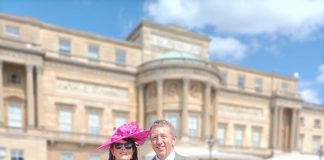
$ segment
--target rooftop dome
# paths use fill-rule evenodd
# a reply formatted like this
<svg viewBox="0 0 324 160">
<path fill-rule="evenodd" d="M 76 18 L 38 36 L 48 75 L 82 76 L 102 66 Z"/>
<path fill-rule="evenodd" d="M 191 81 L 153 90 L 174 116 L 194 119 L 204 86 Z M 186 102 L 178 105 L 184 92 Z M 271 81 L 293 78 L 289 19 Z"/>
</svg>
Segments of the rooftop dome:
<svg viewBox="0 0 324 160">
<path fill-rule="evenodd" d="M 170 51 L 171 52 L 167 52 L 160 55 L 156 58 L 156 60 L 161 59 L 192 59 L 201 60 L 201 58 L 191 53 L 186 52 Z"/>
</svg>

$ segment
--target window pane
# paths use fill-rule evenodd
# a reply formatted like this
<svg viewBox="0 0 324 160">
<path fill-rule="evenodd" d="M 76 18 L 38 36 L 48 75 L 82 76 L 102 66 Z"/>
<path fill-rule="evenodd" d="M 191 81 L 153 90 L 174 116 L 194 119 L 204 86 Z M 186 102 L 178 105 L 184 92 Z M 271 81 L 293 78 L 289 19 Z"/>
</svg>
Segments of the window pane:
<svg viewBox="0 0 324 160">
<path fill-rule="evenodd" d="M 117 115 L 115 118 L 115 127 L 117 128 L 126 123 L 127 123 L 125 116 Z"/>
<path fill-rule="evenodd" d="M 4 147 L 0 147 L 0 160 L 5 158 L 5 154 L 6 150 Z"/>
<path fill-rule="evenodd" d="M 226 85 L 227 83 L 227 72 L 225 71 L 221 71 L 221 83 L 222 85 Z"/>
<path fill-rule="evenodd" d="M 20 34 L 20 28 L 16 26 L 7 25 L 6 24 L 5 29 L 6 34 L 14 37 L 18 37 Z"/>
<path fill-rule="evenodd" d="M 255 148 L 259 148 L 260 147 L 260 143 L 261 137 L 260 138 L 261 134 L 261 129 L 259 129 L 255 128 L 254 130 L 253 128 L 253 147 Z"/>
<path fill-rule="evenodd" d="M 224 145 L 225 143 L 225 134 L 226 130 L 225 125 L 219 125 L 217 131 L 217 141 L 219 145 Z"/>
<path fill-rule="evenodd" d="M 188 131 L 189 137 L 198 137 L 198 116 L 190 116 L 189 119 L 189 127 L 188 125 L 189 129 L 189 133 Z"/>
<path fill-rule="evenodd" d="M 20 149 L 15 149 L 11 150 L 11 160 L 24 160 L 24 151 Z"/>
<path fill-rule="evenodd" d="M 60 112 L 60 131 L 65 132 L 71 132 L 72 130 L 72 114 L 70 110 L 66 109 L 61 109 Z"/>
<path fill-rule="evenodd" d="M 100 160 L 100 157 L 96 155 L 91 155 L 90 158 L 90 160 Z"/>
<path fill-rule="evenodd" d="M 10 105 L 9 107 L 8 114 L 9 118 L 9 122 L 8 123 L 9 127 L 22 128 L 22 110 L 21 106 L 17 105 Z"/>
<path fill-rule="evenodd" d="M 312 144 L 313 142 L 312 146 L 313 152 L 315 154 L 317 154 L 320 148 L 321 137 L 319 136 L 314 136 L 313 139 L 313 140 Z"/>
<path fill-rule="evenodd" d="M 62 153 L 61 156 L 61 160 L 73 160 L 73 156 L 72 153 Z"/>
<path fill-rule="evenodd" d="M 69 54 L 70 52 L 70 40 L 61 38 L 59 40 L 59 52 L 65 54 Z"/>
<path fill-rule="evenodd" d="M 119 64 L 125 64 L 126 62 L 126 53 L 123 51 L 118 50 L 117 52 L 116 50 L 116 63 Z"/>
<path fill-rule="evenodd" d="M 235 138 L 234 136 L 235 140 L 235 145 L 236 147 L 240 147 L 243 146 L 243 129 L 241 128 L 236 128 L 235 131 Z"/>
<path fill-rule="evenodd" d="M 89 123 L 88 121 L 89 127 L 89 134 L 94 135 L 99 135 L 100 131 L 100 117 L 99 113 L 94 112 L 90 112 L 88 116 L 89 116 L 88 119 Z"/>
<path fill-rule="evenodd" d="M 98 60 L 99 58 L 99 47 L 98 46 L 90 45 L 88 48 L 88 57 L 91 59 Z"/>
<path fill-rule="evenodd" d="M 245 76 L 243 75 L 239 75 L 238 80 L 238 84 L 237 84 L 240 89 L 244 89 L 245 85 Z"/>
<path fill-rule="evenodd" d="M 255 91 L 260 92 L 262 91 L 262 79 L 258 78 L 256 78 L 255 83 Z"/>
<path fill-rule="evenodd" d="M 180 132 L 179 127 L 180 129 L 179 122 L 179 116 L 175 114 L 167 114 L 167 120 L 174 126 L 176 133 L 177 137 L 179 134 L 179 130 Z"/>
</svg>

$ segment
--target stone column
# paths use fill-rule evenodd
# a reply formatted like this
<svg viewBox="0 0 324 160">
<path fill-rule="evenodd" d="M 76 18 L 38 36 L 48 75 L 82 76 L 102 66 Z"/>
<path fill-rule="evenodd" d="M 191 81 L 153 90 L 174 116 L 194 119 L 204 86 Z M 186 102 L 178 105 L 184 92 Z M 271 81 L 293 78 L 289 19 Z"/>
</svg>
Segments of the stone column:
<svg viewBox="0 0 324 160">
<path fill-rule="evenodd" d="M 296 133 L 295 136 L 296 134 L 295 139 L 295 149 L 298 150 L 299 148 L 298 149 L 299 135 L 299 131 L 300 125 L 299 127 L 300 123 L 300 109 L 296 110 L 296 124 L 295 129 Z"/>
<path fill-rule="evenodd" d="M 218 97 L 219 89 L 215 89 L 214 102 L 214 117 L 213 121 L 214 119 L 213 135 L 214 139 L 217 139 L 218 121 L 218 108 L 219 110 L 218 105 Z"/>
<path fill-rule="evenodd" d="M 290 129 L 291 129 L 290 138 L 290 150 L 294 150 L 295 148 L 295 144 L 296 128 L 296 123 L 297 111 L 296 109 L 292 109 L 292 117 Z"/>
<path fill-rule="evenodd" d="M 0 61 L 0 127 L 4 125 L 4 110 L 3 95 L 3 76 L 4 78 L 3 73 L 4 75 L 3 70 L 3 61 Z"/>
<path fill-rule="evenodd" d="M 143 97 L 144 91 L 144 84 L 140 84 L 138 87 L 138 124 L 140 128 L 144 128 L 144 105 L 143 100 L 144 102 L 144 95 Z"/>
<path fill-rule="evenodd" d="M 278 107 L 274 106 L 273 107 L 273 116 L 272 114 L 273 122 L 272 135 L 273 139 L 272 137 L 272 143 L 273 145 L 272 146 L 274 149 L 278 147 L 277 144 L 278 138 L 277 138 L 279 130 L 278 132 L 278 117 L 279 119 L 278 114 L 279 110 Z"/>
<path fill-rule="evenodd" d="M 283 129 L 282 131 L 283 123 L 283 113 L 284 109 L 285 108 L 281 107 L 279 109 L 278 125 L 278 130 L 277 139 L 278 137 L 277 142 L 277 147 L 278 149 L 282 149 L 283 145 L 282 147 L 283 141 L 282 143 L 283 139 L 282 134 Z"/>
<path fill-rule="evenodd" d="M 43 103 L 43 78 L 42 80 L 43 74 L 43 68 L 41 66 L 37 66 L 39 67 L 36 67 L 36 75 L 37 95 L 36 94 L 37 100 L 37 127 L 43 128 L 44 126 L 44 120 L 43 116 L 44 110 L 43 105 L 42 101 Z"/>
<path fill-rule="evenodd" d="M 157 119 L 164 119 L 163 114 L 163 80 L 161 79 L 160 78 L 157 82 L 157 93 L 158 91 L 157 96 Z"/>
<path fill-rule="evenodd" d="M 210 135 L 210 129 L 209 131 L 210 127 L 210 93 L 211 89 L 210 84 L 209 82 L 206 82 L 205 85 L 204 103 L 203 116 L 203 139 L 208 139 L 208 138 Z"/>
<path fill-rule="evenodd" d="M 33 66 L 31 65 L 26 65 L 26 70 L 27 78 L 26 76 L 27 81 L 26 85 L 27 91 L 27 114 L 28 122 L 27 120 L 28 127 L 32 127 L 31 128 L 35 127 L 35 113 L 34 98 L 34 94 L 33 71 Z"/>
<path fill-rule="evenodd" d="M 188 117 L 189 119 L 188 112 L 188 98 L 189 86 L 190 80 L 185 78 L 186 79 L 183 79 L 182 97 L 182 104 L 181 121 L 181 126 L 182 124 L 181 131 L 181 138 L 183 139 L 187 139 L 188 137 Z"/>
</svg>

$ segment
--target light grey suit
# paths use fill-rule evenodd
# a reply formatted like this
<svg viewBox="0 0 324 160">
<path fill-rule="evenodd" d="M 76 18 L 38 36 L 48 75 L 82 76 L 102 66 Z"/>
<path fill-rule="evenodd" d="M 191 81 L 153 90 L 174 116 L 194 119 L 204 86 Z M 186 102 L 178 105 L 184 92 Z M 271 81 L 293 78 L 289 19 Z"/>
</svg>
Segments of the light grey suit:
<svg viewBox="0 0 324 160">
<path fill-rule="evenodd" d="M 173 160 L 193 160 L 187 157 L 182 156 L 177 153 L 175 153 L 175 159 Z M 154 156 L 152 160 L 156 160 L 156 156 Z"/>
</svg>

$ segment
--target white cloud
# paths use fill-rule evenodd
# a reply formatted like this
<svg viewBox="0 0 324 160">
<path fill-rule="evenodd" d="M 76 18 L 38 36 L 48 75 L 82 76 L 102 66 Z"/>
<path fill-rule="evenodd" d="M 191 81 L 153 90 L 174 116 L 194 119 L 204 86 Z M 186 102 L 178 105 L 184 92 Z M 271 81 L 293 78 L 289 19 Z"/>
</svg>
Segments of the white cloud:
<svg viewBox="0 0 324 160">
<path fill-rule="evenodd" d="M 321 102 L 319 97 L 318 92 L 310 89 L 303 89 L 305 90 L 301 90 L 300 93 L 304 101 L 313 103 L 320 104 Z"/>
<path fill-rule="evenodd" d="M 324 64 L 321 64 L 319 67 L 319 74 L 316 79 L 317 82 L 321 84 L 324 84 Z"/>
<path fill-rule="evenodd" d="M 210 46 L 211 55 L 210 55 L 212 59 L 218 58 L 226 61 L 241 60 L 246 56 L 247 52 L 248 46 L 247 46 L 236 39 L 231 37 L 227 38 L 213 37 L 211 37 L 211 41 Z"/>
<path fill-rule="evenodd" d="M 145 6 L 145 10 L 148 15 L 155 20 L 161 23 L 171 23 L 185 26 L 191 28 L 195 28 L 200 29 L 207 26 L 217 28 L 217 31 L 223 32 L 245 34 L 265 34 L 279 33 L 296 37 L 303 37 L 323 26 L 324 26 L 324 0 L 268 0 L 252 0 L 248 1 L 244 0 L 227 1 L 219 0 L 206 0 L 202 1 L 198 0 L 157 0 L 155 1 L 148 1 Z"/>
</svg>

